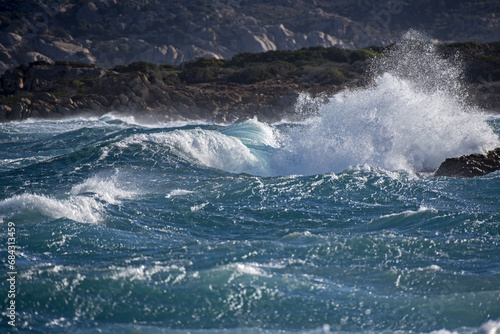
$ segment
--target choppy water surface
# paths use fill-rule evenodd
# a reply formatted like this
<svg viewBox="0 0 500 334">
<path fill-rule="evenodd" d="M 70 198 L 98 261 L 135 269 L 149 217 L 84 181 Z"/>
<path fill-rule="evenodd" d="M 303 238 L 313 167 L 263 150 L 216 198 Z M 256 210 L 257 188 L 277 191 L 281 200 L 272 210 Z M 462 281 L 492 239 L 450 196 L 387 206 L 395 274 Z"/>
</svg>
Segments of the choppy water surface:
<svg viewBox="0 0 500 334">
<path fill-rule="evenodd" d="M 434 169 L 447 157 L 483 151 L 499 146 L 500 119 L 478 113 L 461 98 L 460 87 L 443 86 L 443 81 L 427 82 L 414 79 L 418 69 L 394 66 L 396 52 L 387 55 L 372 86 L 336 95 L 320 106 L 318 114 L 301 123 L 267 124 L 254 120 L 228 125 L 201 123 L 138 124 L 134 119 L 110 115 L 100 118 L 0 124 L 0 214 L 2 233 L 1 261 L 7 262 L 7 224 L 15 224 L 17 245 L 16 328 L 18 332 L 127 333 L 231 333 L 322 333 L 326 332 L 425 333 L 497 333 L 500 329 L 500 173 L 469 179 L 419 177 Z M 435 64 L 434 77 L 456 68 L 440 59 L 429 49 L 422 64 Z M 8 276 L 5 269 L 1 274 L 2 298 L 7 305 Z M 4 312 L 2 331 L 11 330 Z M 318 103 L 303 95 L 300 103 Z"/>
</svg>

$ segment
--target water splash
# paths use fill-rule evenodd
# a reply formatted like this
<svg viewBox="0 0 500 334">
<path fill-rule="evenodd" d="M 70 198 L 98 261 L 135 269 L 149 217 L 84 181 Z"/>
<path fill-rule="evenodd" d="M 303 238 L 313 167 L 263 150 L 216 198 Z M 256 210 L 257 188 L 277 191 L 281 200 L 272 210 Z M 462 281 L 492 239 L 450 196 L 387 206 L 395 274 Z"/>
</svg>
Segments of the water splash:
<svg viewBox="0 0 500 334">
<path fill-rule="evenodd" d="M 330 98 L 328 102 L 319 108 L 319 115 L 306 126 L 294 128 L 286 133 L 281 149 L 274 157 L 274 167 L 278 174 L 311 174 L 342 171 L 351 166 L 365 164 L 390 170 L 403 170 L 412 172 L 434 170 L 447 158 L 477 152 L 482 152 L 499 146 L 498 137 L 488 124 L 486 116 L 480 114 L 479 109 L 464 103 L 466 95 L 461 83 L 462 69 L 457 57 L 450 59 L 442 58 L 424 35 L 410 30 L 399 42 L 387 50 L 384 56 L 373 61 L 369 69 L 375 77 L 370 87 L 342 92 Z"/>
</svg>

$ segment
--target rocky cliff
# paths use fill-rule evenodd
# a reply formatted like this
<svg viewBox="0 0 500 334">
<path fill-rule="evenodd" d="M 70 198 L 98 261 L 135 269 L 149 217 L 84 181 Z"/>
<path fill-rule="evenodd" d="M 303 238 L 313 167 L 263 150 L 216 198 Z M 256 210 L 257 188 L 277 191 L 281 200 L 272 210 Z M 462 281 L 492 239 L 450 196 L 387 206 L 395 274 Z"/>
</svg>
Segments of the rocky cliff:
<svg viewBox="0 0 500 334">
<path fill-rule="evenodd" d="M 325 0 L 304 1 L 300 0 L 215 0 L 211 1 L 195 0 L 171 1 L 149 0 L 104 0 L 82 1 L 58 0 L 22 0 L 0 2 L 0 73 L 19 65 L 37 61 L 46 61 L 52 63 L 57 60 L 77 61 L 107 68 L 139 61 L 144 61 L 159 64 L 179 64 L 200 57 L 227 59 L 241 52 L 264 52 L 272 50 L 296 50 L 313 46 L 352 48 L 362 48 L 372 45 L 388 45 L 410 27 L 421 28 L 429 32 L 437 39 L 447 41 L 475 40 L 480 41 L 496 41 L 500 35 L 500 3 L 495 0 L 428 1 L 424 0 L 329 1 Z"/>
</svg>

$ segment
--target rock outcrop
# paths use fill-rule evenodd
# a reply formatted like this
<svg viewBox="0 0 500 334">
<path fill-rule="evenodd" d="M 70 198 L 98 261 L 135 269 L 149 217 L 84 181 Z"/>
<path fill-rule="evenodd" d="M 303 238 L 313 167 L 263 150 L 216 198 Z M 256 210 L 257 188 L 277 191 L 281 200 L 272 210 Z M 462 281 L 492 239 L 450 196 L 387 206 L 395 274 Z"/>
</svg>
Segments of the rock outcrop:
<svg viewBox="0 0 500 334">
<path fill-rule="evenodd" d="M 446 176 L 460 178 L 466 178 L 484 175 L 495 171 L 500 170 L 500 148 L 493 149 L 485 154 L 476 154 L 466 155 L 456 158 L 449 158 L 444 161 L 435 172 L 434 176 Z"/>
</svg>

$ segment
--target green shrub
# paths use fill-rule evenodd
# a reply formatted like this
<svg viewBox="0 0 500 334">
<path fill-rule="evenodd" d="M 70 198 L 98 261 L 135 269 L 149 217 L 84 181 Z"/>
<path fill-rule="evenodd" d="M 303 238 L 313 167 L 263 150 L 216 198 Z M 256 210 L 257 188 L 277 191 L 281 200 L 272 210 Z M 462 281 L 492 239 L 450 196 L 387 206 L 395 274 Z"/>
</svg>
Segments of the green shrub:
<svg viewBox="0 0 500 334">
<path fill-rule="evenodd" d="M 183 65 L 184 69 L 203 68 L 219 68 L 225 65 L 229 61 L 214 58 L 200 57 L 195 60 L 188 62 Z"/>
<path fill-rule="evenodd" d="M 127 65 L 118 65 L 116 66 L 111 70 L 121 73 L 141 72 L 146 73 L 152 73 L 160 71 L 160 66 L 158 65 L 142 61 L 138 61 Z"/>
<path fill-rule="evenodd" d="M 367 60 L 371 58 L 381 56 L 381 52 L 377 52 L 377 49 L 372 47 L 373 48 L 357 49 L 347 51 L 347 56 L 351 63 L 357 61 L 362 61 Z"/>
<path fill-rule="evenodd" d="M 363 49 L 347 50 L 334 47 L 327 48 L 321 47 L 310 47 L 301 49 L 294 51 L 287 50 L 277 51 L 270 51 L 262 53 L 243 53 L 235 55 L 231 60 L 226 63 L 226 66 L 239 67 L 243 67 L 249 64 L 261 63 L 284 62 L 291 64 L 298 67 L 306 64 L 310 65 L 314 64 L 318 65 L 327 62 L 337 62 L 341 63 L 350 61 L 352 62 L 378 56 L 381 54 L 382 48 L 372 47 Z"/>
<path fill-rule="evenodd" d="M 214 80 L 215 76 L 213 69 L 207 68 L 190 68 L 184 70 L 179 74 L 179 78 L 186 83 L 191 84 L 209 82 Z"/>
<path fill-rule="evenodd" d="M 97 68 L 95 64 L 89 64 L 81 62 L 73 61 L 57 61 L 56 60 L 55 65 L 61 66 L 65 66 L 73 68 Z"/>
<path fill-rule="evenodd" d="M 339 85 L 344 83 L 349 80 L 345 76 L 341 68 L 340 67 L 332 65 L 336 63 L 331 63 L 320 66 L 308 66 L 303 68 L 301 78 L 300 78 L 302 82 L 309 82 L 318 84 L 322 85 L 331 84 Z"/>
<path fill-rule="evenodd" d="M 251 84 L 263 81 L 270 79 L 274 77 L 273 73 L 269 69 L 269 68 L 264 65 L 260 64 L 260 65 L 253 66 L 245 68 L 240 71 L 236 72 L 228 77 L 227 81 L 242 84 Z"/>
</svg>

